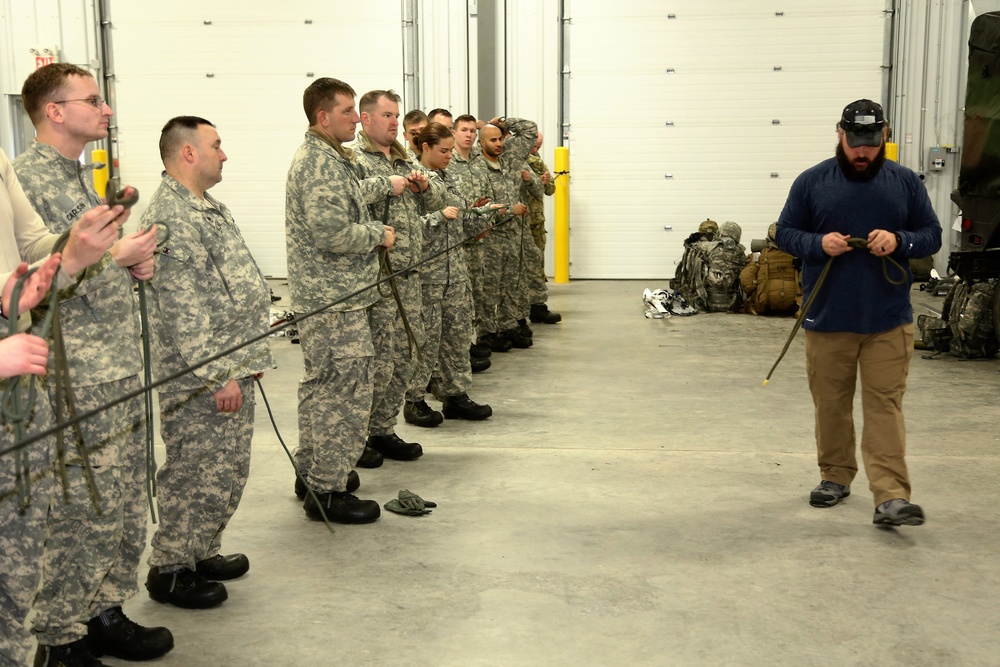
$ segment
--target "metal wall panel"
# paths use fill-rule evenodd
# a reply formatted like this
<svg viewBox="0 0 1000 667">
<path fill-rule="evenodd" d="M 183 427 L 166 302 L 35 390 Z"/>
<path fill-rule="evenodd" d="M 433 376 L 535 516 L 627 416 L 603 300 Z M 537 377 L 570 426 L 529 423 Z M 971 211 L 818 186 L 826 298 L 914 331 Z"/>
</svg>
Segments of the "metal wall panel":
<svg viewBox="0 0 1000 667">
<path fill-rule="evenodd" d="M 114 3 L 113 14 L 118 99 L 116 108 L 122 179 L 137 186 L 148 197 L 156 189 L 162 169 L 157 148 L 160 129 L 169 118 L 178 115 L 202 115 L 217 126 L 228 158 L 222 182 L 211 193 L 230 207 L 256 259 L 267 275 L 286 276 L 284 224 L 285 173 L 308 125 L 302 107 L 302 91 L 317 77 L 330 76 L 346 81 L 361 95 L 369 89 L 390 88 L 403 92 L 400 0 L 373 0 L 364 3 L 299 1 L 283 3 L 279 12 L 270 4 L 225 0 L 210 4 L 184 0 L 168 4 Z"/>
<path fill-rule="evenodd" d="M 671 278 L 683 249 L 682 241 L 706 218 L 740 223 L 747 247 L 751 238 L 762 238 L 768 225 L 777 219 L 792 181 L 802 170 L 831 155 L 836 141 L 835 125 L 844 104 L 862 97 L 881 99 L 884 18 L 884 0 L 856 0 L 835 5 L 799 0 L 771 4 L 738 0 L 706 2 L 648 2 L 608 3 L 597 0 L 573 0 L 570 4 L 569 108 L 572 185 L 571 275 L 575 278 Z"/>
</svg>

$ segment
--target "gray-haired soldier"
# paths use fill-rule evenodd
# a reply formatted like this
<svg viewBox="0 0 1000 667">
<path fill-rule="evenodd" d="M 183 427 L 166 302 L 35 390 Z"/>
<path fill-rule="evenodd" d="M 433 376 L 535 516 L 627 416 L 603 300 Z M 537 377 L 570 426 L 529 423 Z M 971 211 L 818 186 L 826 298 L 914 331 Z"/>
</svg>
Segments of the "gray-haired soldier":
<svg viewBox="0 0 1000 667">
<path fill-rule="evenodd" d="M 391 248 L 396 240 L 393 228 L 372 220 L 363 196 L 352 150 L 342 145 L 354 138 L 359 117 L 355 108 L 355 92 L 347 83 L 325 76 L 313 82 L 305 91 L 302 104 L 310 125 L 304 141 L 293 157 L 286 184 L 286 234 L 289 285 L 294 306 L 300 313 L 335 305 L 302 321 L 300 329 L 305 375 L 299 386 L 299 446 L 295 454 L 296 466 L 316 494 L 301 490 L 307 515 L 315 520 L 327 519 L 343 523 L 369 523 L 381 516 L 378 502 L 359 499 L 350 493 L 360 484 L 352 469 L 364 451 L 373 397 L 374 344 L 372 339 L 373 323 L 379 294 L 375 288 L 359 291 L 378 279 L 377 246 Z M 378 177 L 386 191 L 393 187 L 388 177 Z"/>
<path fill-rule="evenodd" d="M 125 617 L 120 606 L 137 593 L 138 568 L 146 542 L 145 458 L 143 404 L 138 397 L 103 410 L 65 435 L 87 448 L 89 469 L 101 500 L 101 512 L 94 511 L 84 475 L 88 473 L 74 443 L 69 446 L 70 503 L 55 495 L 49 510 L 42 585 L 34 603 L 32 629 L 39 643 L 36 665 L 53 665 L 80 651 L 72 646 L 86 637 L 92 655 L 108 654 L 127 659 L 153 659 L 167 652 L 174 646 L 171 634 L 166 628 L 143 628 Z M 152 275 L 155 232 L 125 235 L 72 289 L 61 292 L 60 316 L 75 409 L 79 413 L 96 409 L 140 387 L 141 356 L 132 278 L 146 279 Z M 101 97 L 97 82 L 87 70 L 61 62 L 35 70 L 22 86 L 22 102 L 36 129 L 36 141 L 12 163 L 26 195 L 51 232 L 61 233 L 74 224 L 84 211 L 102 203 L 92 184 L 92 165 L 81 166 L 79 159 L 88 143 L 106 138 L 112 111 Z"/>
<path fill-rule="evenodd" d="M 159 378 L 189 371 L 159 389 L 161 433 L 168 454 L 157 475 L 160 525 L 153 538 L 146 587 L 152 600 L 187 608 L 208 608 L 222 603 L 229 595 L 221 582 L 241 576 L 250 568 L 245 554 L 220 555 L 222 533 L 238 507 L 248 477 L 255 404 L 253 380 L 273 365 L 267 340 L 258 341 L 199 368 L 193 365 L 268 331 L 270 298 L 267 283 L 250 253 L 228 208 L 206 192 L 222 180 L 222 167 L 227 158 L 215 127 L 203 118 L 184 116 L 171 119 L 163 128 L 158 148 L 166 171 L 141 220 L 144 227 L 162 223 L 169 227 L 169 238 L 156 257 L 156 275 L 150 285 L 150 318 L 155 366 Z"/>
</svg>

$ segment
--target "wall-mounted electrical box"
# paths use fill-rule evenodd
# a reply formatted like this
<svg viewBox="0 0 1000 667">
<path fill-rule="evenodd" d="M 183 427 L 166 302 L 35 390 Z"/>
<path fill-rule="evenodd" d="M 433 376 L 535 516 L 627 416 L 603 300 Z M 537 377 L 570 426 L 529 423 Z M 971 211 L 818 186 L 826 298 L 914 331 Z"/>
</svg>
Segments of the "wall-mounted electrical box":
<svg viewBox="0 0 1000 667">
<path fill-rule="evenodd" d="M 928 169 L 931 171 L 940 171 L 944 169 L 946 161 L 946 151 L 943 147 L 937 146 L 929 148 L 928 163 Z"/>
</svg>

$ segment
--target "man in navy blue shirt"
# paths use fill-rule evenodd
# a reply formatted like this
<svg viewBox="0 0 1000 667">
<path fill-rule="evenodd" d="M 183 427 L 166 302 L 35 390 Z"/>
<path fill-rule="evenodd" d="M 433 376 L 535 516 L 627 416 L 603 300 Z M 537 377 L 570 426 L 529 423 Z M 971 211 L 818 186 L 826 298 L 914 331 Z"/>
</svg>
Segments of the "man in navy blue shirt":
<svg viewBox="0 0 1000 667">
<path fill-rule="evenodd" d="M 864 98 L 846 106 L 837 125 L 838 143 L 835 156 L 803 172 L 794 182 L 777 225 L 776 242 L 781 249 L 803 260 L 802 276 L 804 299 L 809 298 L 828 259 L 836 258 L 804 321 L 808 379 L 815 406 L 817 450 L 822 482 L 809 494 L 812 507 L 832 507 L 850 495 L 850 485 L 857 473 L 853 401 L 860 368 L 863 415 L 861 451 L 875 505 L 874 524 L 921 525 L 925 516 L 920 506 L 910 503 L 910 484 L 905 461 L 905 429 L 902 406 L 914 338 L 912 308 L 909 293 L 913 275 L 888 264 L 888 280 L 882 269 L 889 256 L 905 268 L 909 257 L 927 257 L 941 247 L 941 228 L 923 185 L 914 172 L 884 158 L 887 130 L 881 106 Z M 867 248 L 848 243 L 849 239 L 864 239 Z"/>
</svg>

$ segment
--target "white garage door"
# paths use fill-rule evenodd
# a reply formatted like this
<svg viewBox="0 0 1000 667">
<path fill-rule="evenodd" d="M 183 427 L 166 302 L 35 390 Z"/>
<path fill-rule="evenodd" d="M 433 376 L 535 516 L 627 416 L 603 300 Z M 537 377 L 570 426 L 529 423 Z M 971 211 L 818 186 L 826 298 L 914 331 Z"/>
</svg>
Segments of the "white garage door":
<svg viewBox="0 0 1000 667">
<path fill-rule="evenodd" d="M 308 127 L 302 106 L 302 92 L 316 77 L 329 76 L 347 81 L 360 95 L 373 88 L 392 88 L 402 93 L 403 74 L 399 0 L 370 0 L 361 3 L 296 1 L 279 4 L 224 0 L 208 3 L 192 0 L 179 0 L 169 3 L 114 3 L 112 19 L 117 92 L 114 102 L 118 130 L 120 169 L 124 181 L 136 185 L 147 199 L 158 185 L 162 168 L 157 147 L 161 127 L 176 115 L 200 115 L 216 124 L 228 157 L 223 180 L 211 193 L 230 207 L 257 261 L 268 275 L 285 276 L 284 203 L 285 177 L 293 154 Z"/>
<path fill-rule="evenodd" d="M 572 191 L 571 275 L 575 278 L 672 278 L 684 239 L 706 218 L 740 223 L 747 248 L 751 238 L 762 238 L 768 225 L 777 219 L 792 181 L 801 171 L 832 154 L 836 141 L 834 126 L 844 105 L 858 98 L 881 99 L 884 18 L 884 0 L 845 0 L 835 3 L 795 0 L 767 3 L 756 0 L 639 1 L 572 0 L 568 32 L 569 106 Z"/>
</svg>

